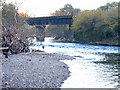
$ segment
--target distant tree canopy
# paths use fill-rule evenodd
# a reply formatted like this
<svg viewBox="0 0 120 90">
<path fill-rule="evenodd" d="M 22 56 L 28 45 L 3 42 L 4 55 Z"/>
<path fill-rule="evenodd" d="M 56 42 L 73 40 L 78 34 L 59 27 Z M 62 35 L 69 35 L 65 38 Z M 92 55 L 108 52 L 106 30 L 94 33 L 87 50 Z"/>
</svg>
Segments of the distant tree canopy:
<svg viewBox="0 0 120 90">
<path fill-rule="evenodd" d="M 17 23 L 17 16 L 18 18 L 17 14 L 17 10 L 15 6 L 16 5 L 14 5 L 11 3 L 7 4 L 5 3 L 2 8 L 2 15 L 3 21 L 3 25 L 11 27 L 9 26 L 14 25 Z"/>
<path fill-rule="evenodd" d="M 77 8 L 74 9 L 72 5 L 68 4 L 65 4 L 63 8 L 61 8 L 58 10 L 57 10 L 53 13 L 50 14 L 53 16 L 61 16 L 70 15 L 77 16 L 78 14 L 81 10 Z"/>
<path fill-rule="evenodd" d="M 93 30 L 97 28 L 95 27 L 101 26 L 103 23 L 104 22 L 102 17 L 100 16 L 104 13 L 101 11 L 87 10 L 83 11 L 77 16 L 79 17 L 76 17 L 73 23 L 73 25 L 72 29 L 78 30 L 81 31 L 85 30 L 85 31 L 89 30 Z"/>
<path fill-rule="evenodd" d="M 80 12 L 78 16 L 74 19 L 73 24 L 71 28 L 73 30 L 75 30 L 75 39 L 78 41 L 101 41 L 111 39 L 111 40 L 115 39 L 113 40 L 118 40 L 118 31 L 119 33 L 118 22 L 119 19 L 118 14 L 118 2 L 111 2 L 113 3 L 108 3 L 104 6 L 102 6 L 95 10 L 87 10 Z"/>
<path fill-rule="evenodd" d="M 19 15 L 23 17 L 31 17 L 29 15 L 23 12 L 18 12 Z"/>
<path fill-rule="evenodd" d="M 113 7 L 117 7 L 119 3 L 117 2 L 113 2 L 111 3 L 107 3 L 106 5 L 102 6 L 99 7 L 98 10 L 100 9 L 101 10 L 107 10 Z"/>
<path fill-rule="evenodd" d="M 22 13 L 18 12 L 18 7 L 12 3 L 3 3 L 2 10 L 2 24 L 5 28 L 10 30 L 15 31 L 20 38 L 25 38 L 26 36 L 35 35 L 36 35 L 37 31 L 35 30 L 38 30 L 34 27 L 28 25 L 26 21 L 26 18 L 30 16 L 25 13 L 21 12 Z"/>
<path fill-rule="evenodd" d="M 106 40 L 117 41 L 119 37 L 118 36 L 118 32 L 120 32 L 120 31 L 118 23 L 119 18 L 120 19 L 118 15 L 118 4 L 120 3 L 116 2 L 110 2 L 112 3 L 108 3 L 105 5 L 93 10 L 86 10 L 82 11 L 79 9 L 73 8 L 72 5 L 68 4 L 65 4 L 63 8 L 61 8 L 58 10 L 57 10 L 53 13 L 51 13 L 51 15 L 56 16 L 73 15 L 73 23 L 71 27 L 71 30 L 70 31 L 74 31 L 75 32 L 74 35 L 75 40 L 81 42 L 91 42 L 102 41 Z M 64 36 L 69 35 L 68 33 L 65 35 L 65 33 L 64 34 Z M 67 31 L 65 29 L 64 33 L 65 32 Z M 68 30 L 67 33 L 68 31 L 69 32 Z"/>
<path fill-rule="evenodd" d="M 8 3 L 4 3 L 2 9 L 2 14 L 3 22 L 2 20 L 3 25 L 7 27 L 11 27 L 13 25 L 18 25 L 16 24 L 25 23 L 23 22 L 25 18 L 25 17 L 29 17 L 30 16 L 26 14 L 22 12 L 23 13 L 18 13 L 18 9 L 17 6 L 13 5 L 15 4 L 10 3 L 6 4 Z"/>
<path fill-rule="evenodd" d="M 51 36 L 50 35 L 54 37 L 56 37 L 56 39 L 70 40 L 71 37 L 72 39 L 74 38 L 72 37 L 71 36 L 72 31 L 70 31 L 66 25 L 56 25 L 52 26 L 54 25 L 49 25 L 48 28 L 47 32 L 46 30 L 47 36 Z M 65 4 L 63 8 L 61 8 L 58 10 L 57 10 L 53 13 L 51 13 L 51 16 L 61 16 L 72 15 L 74 18 L 78 16 L 78 14 L 82 11 L 80 9 L 76 8 L 75 8 L 70 4 Z"/>
</svg>

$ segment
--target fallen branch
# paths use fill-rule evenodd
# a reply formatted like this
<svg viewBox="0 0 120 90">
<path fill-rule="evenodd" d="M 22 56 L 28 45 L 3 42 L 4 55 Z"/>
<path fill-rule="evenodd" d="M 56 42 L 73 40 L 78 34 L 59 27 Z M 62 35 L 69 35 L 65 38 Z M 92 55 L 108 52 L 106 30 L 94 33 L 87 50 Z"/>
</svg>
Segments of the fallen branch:
<svg viewBox="0 0 120 90">
<path fill-rule="evenodd" d="M 9 49 L 9 47 L 0 47 L 0 50 Z"/>
<path fill-rule="evenodd" d="M 12 41 L 9 46 L 9 47 L 0 47 L 0 50 L 9 49 L 12 44 L 13 44 L 13 41 Z"/>
</svg>

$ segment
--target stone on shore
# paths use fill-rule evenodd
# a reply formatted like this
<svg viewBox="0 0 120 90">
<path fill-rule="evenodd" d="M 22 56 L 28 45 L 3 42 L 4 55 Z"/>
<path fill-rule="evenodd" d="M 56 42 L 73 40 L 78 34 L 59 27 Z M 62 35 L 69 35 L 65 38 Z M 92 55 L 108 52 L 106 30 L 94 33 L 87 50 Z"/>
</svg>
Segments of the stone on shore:
<svg viewBox="0 0 120 90">
<path fill-rule="evenodd" d="M 69 73 L 67 65 L 62 62 L 59 61 L 61 60 L 72 59 L 72 57 L 64 55 L 53 54 L 49 53 L 39 52 L 34 52 L 30 53 L 24 53 L 12 55 L 9 56 L 9 58 L 5 58 L 2 56 L 0 56 L 0 60 L 2 65 L 2 87 L 5 88 L 59 88 L 62 82 L 68 77 L 70 72 Z"/>
</svg>

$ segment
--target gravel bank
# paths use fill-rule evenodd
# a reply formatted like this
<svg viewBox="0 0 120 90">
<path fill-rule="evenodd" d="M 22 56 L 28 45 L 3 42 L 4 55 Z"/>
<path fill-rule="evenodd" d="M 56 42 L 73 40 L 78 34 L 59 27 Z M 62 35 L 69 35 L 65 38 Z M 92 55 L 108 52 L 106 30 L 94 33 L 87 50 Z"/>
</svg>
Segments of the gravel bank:
<svg viewBox="0 0 120 90">
<path fill-rule="evenodd" d="M 72 57 L 68 56 L 61 55 L 55 54 L 46 53 L 42 52 L 33 52 L 31 53 L 23 53 L 14 55 L 10 55 L 7 59 L 2 56 L 0 56 L 0 60 L 2 65 L 2 87 L 5 88 L 59 88 L 59 87 L 64 80 L 68 77 L 70 72 L 69 73 L 67 65 L 62 62 L 61 62 L 58 60 L 72 59 Z"/>
</svg>

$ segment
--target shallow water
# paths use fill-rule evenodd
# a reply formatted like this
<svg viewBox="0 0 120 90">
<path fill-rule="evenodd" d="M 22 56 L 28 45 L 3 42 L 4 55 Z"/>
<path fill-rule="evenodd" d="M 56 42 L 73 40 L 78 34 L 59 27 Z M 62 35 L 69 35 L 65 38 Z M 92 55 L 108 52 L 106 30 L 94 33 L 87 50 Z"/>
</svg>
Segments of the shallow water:
<svg viewBox="0 0 120 90">
<path fill-rule="evenodd" d="M 89 45 L 74 43 L 69 43 L 53 42 L 51 39 L 50 42 L 47 38 L 47 42 L 42 42 L 43 45 L 45 46 L 44 51 L 50 53 L 55 53 L 69 55 L 74 57 L 74 59 L 72 60 L 60 60 L 65 63 L 69 66 L 70 73 L 70 77 L 67 78 L 61 86 L 60 88 L 112 88 L 119 87 L 120 73 L 120 69 L 118 64 L 112 63 L 107 63 L 108 60 L 109 62 L 111 59 L 116 62 L 120 61 L 113 58 L 117 57 L 116 56 L 111 58 L 110 56 L 114 54 L 114 55 L 118 54 L 116 55 L 120 54 L 118 51 L 120 48 L 120 47 L 108 46 L 101 46 Z M 35 42 L 35 45 L 33 46 L 31 46 L 31 48 L 43 50 L 41 47 L 41 43 L 41 42 Z M 106 62 L 106 63 L 98 63 L 105 60 Z M 109 54 L 109 57 L 106 57 L 106 54 Z M 95 63 L 96 61 L 97 63 Z"/>
</svg>

